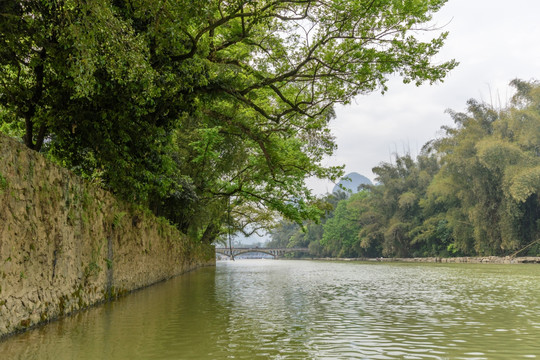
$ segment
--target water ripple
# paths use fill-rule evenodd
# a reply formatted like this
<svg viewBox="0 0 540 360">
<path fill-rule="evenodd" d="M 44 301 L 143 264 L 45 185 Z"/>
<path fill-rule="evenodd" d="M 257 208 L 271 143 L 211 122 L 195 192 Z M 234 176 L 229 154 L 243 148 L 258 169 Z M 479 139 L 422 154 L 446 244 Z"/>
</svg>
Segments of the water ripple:
<svg viewBox="0 0 540 360">
<path fill-rule="evenodd" d="M 219 263 L 216 269 L 204 269 L 136 293 L 117 302 L 98 307 L 0 343 L 0 355 L 10 359 L 319 359 L 532 359 L 540 357 L 540 270 L 538 266 L 505 266 L 449 264 L 377 264 L 295 261 L 240 261 Z"/>
</svg>

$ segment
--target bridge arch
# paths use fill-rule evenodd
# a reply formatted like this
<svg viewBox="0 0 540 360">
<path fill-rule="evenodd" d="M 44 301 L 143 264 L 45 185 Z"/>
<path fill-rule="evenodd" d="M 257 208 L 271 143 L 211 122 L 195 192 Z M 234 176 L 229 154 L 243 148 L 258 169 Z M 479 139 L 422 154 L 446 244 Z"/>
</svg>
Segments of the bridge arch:
<svg viewBox="0 0 540 360">
<path fill-rule="evenodd" d="M 263 253 L 271 256 L 275 259 L 281 257 L 286 253 L 297 252 L 309 252 L 308 248 L 261 248 L 258 247 L 254 248 L 216 248 L 216 254 L 224 255 L 230 258 L 236 256 L 249 253 Z"/>
</svg>

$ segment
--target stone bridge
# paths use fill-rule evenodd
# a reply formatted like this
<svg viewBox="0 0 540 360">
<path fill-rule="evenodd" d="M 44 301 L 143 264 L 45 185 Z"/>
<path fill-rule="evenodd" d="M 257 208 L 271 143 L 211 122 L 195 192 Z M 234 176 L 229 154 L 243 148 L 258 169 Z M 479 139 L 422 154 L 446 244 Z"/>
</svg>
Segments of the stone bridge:
<svg viewBox="0 0 540 360">
<path fill-rule="evenodd" d="M 223 255 L 229 257 L 235 257 L 242 254 L 251 253 L 262 253 L 270 255 L 276 258 L 282 257 L 285 253 L 302 252 L 308 253 L 309 252 L 308 248 L 279 248 L 245 247 L 241 247 L 237 248 L 220 248 L 215 248 L 216 254 Z"/>
</svg>

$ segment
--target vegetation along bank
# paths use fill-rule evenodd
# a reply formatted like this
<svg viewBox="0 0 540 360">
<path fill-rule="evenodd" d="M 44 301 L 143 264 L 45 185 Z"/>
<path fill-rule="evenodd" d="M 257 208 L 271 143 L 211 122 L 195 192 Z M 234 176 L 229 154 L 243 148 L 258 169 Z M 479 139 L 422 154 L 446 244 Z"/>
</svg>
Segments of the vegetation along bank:
<svg viewBox="0 0 540 360">
<path fill-rule="evenodd" d="M 311 254 L 318 257 L 378 258 L 383 257 L 433 257 L 538 256 L 540 252 L 540 83 L 514 80 L 515 95 L 507 107 L 498 109 L 488 104 L 470 100 L 466 113 L 450 112 L 456 126 L 444 128 L 445 135 L 426 144 L 415 159 L 409 154 L 397 156 L 393 162 L 380 164 L 372 170 L 377 176 L 375 185 L 364 185 L 359 192 L 351 195 L 344 192 L 337 192 L 322 199 L 329 205 L 321 222 L 305 221 L 302 228 L 298 225 L 284 220 L 273 232 L 269 246 L 282 247 L 309 247 Z"/>
</svg>

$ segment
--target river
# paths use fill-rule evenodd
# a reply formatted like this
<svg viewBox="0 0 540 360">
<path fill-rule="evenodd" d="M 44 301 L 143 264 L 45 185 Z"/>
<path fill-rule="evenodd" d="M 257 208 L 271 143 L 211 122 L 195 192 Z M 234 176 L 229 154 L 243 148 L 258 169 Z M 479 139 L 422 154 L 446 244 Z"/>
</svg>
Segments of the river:
<svg viewBox="0 0 540 360">
<path fill-rule="evenodd" d="M 370 263 L 278 260 L 241 260 L 218 262 L 216 268 L 204 268 L 136 292 L 115 302 L 107 303 L 0 342 L 0 359 L 293 359 L 517 359 L 540 358 L 540 265 L 526 265 Z"/>
</svg>

